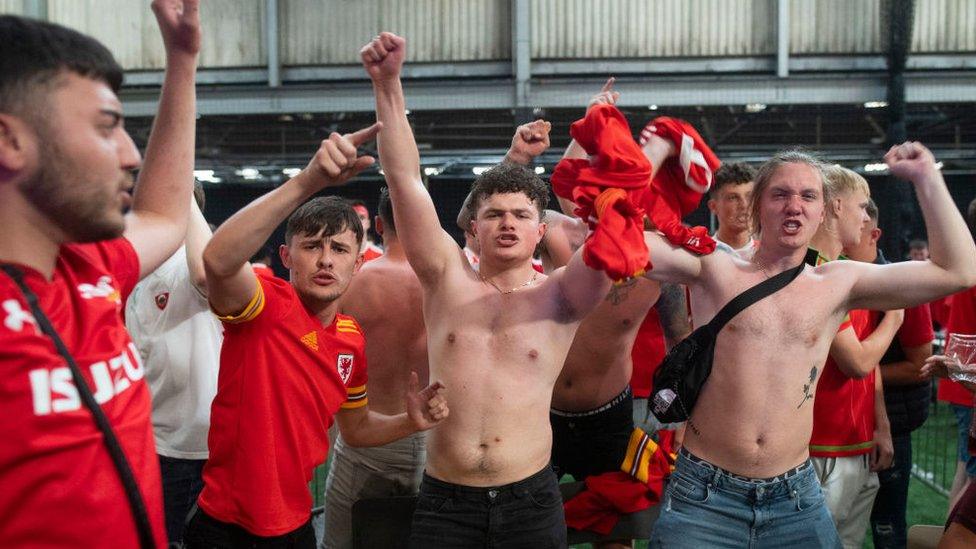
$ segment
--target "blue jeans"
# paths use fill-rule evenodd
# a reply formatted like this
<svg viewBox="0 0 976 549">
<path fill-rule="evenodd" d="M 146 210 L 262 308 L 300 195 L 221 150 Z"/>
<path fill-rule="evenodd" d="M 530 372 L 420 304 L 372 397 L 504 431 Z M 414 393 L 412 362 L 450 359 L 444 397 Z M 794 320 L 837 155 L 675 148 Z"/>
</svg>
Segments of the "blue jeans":
<svg viewBox="0 0 976 549">
<path fill-rule="evenodd" d="M 564 548 L 567 544 L 567 530 L 563 510 L 563 504 L 556 477 L 548 465 L 539 472 L 521 481 L 498 487 L 467 487 L 438 480 L 425 474 L 422 481 L 411 528 L 409 547 L 419 549 L 478 548 Z"/>
<path fill-rule="evenodd" d="M 911 475 L 912 457 L 911 434 L 893 436 L 894 458 L 892 468 L 878 472 L 880 487 L 875 498 L 871 516 L 871 523 L 874 545 L 878 549 L 905 549 L 907 542 L 907 530 L 906 517 L 909 483 Z"/>
<path fill-rule="evenodd" d="M 173 458 L 159 455 L 163 491 L 165 523 L 167 534 L 170 544 L 177 544 L 181 542 L 188 513 L 196 501 L 203 487 L 202 472 L 206 460 L 193 460 Z"/>
<path fill-rule="evenodd" d="M 957 442 L 958 461 L 966 463 L 966 472 L 969 477 L 976 477 L 976 456 L 969 455 L 968 448 L 968 443 L 970 427 L 972 421 L 973 411 L 972 407 L 955 404 L 949 404 L 956 418 L 957 422 L 958 444 Z"/>
<path fill-rule="evenodd" d="M 725 547 L 734 548 L 788 547 L 792 549 L 811 548 L 840 548 L 841 544 L 832 519 L 826 507 L 818 479 L 809 461 L 782 475 L 769 479 L 745 479 L 701 460 L 682 448 L 662 502 L 662 509 L 653 531 L 649 547 L 687 548 L 692 549 Z"/>
</svg>

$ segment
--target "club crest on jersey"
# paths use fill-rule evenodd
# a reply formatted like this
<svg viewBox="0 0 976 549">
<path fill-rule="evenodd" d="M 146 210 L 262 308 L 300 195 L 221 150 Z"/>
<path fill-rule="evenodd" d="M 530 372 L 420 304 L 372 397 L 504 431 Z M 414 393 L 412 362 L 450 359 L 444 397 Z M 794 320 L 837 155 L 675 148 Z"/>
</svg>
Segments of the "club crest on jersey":
<svg viewBox="0 0 976 549">
<path fill-rule="evenodd" d="M 337 360 L 337 370 L 344 384 L 347 382 L 352 372 L 354 358 L 352 354 L 339 354 Z"/>
<path fill-rule="evenodd" d="M 164 292 L 155 296 L 154 301 L 156 305 L 160 310 L 164 310 L 168 303 L 169 296 L 169 292 Z"/>
</svg>

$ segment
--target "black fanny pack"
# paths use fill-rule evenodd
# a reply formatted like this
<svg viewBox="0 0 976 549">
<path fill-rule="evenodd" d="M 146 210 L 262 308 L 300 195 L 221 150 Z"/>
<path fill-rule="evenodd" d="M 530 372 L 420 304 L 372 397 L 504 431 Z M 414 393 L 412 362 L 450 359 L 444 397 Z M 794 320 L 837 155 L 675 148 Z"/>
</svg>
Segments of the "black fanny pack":
<svg viewBox="0 0 976 549">
<path fill-rule="evenodd" d="M 718 334 L 727 323 L 740 312 L 756 302 L 782 289 L 797 277 L 807 263 L 815 264 L 816 251 L 811 249 L 803 263 L 792 269 L 785 271 L 742 292 L 725 305 L 710 322 L 698 328 L 669 351 L 654 374 L 654 393 L 647 405 L 661 423 L 673 423 L 687 420 L 697 401 L 700 392 L 712 370 L 714 348 Z"/>
</svg>

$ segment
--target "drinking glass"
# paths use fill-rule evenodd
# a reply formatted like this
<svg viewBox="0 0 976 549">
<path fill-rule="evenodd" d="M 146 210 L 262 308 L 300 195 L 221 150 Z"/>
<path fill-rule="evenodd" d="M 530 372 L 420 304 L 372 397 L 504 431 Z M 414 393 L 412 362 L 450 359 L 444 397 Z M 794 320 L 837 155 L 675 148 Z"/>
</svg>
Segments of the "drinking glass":
<svg viewBox="0 0 976 549">
<path fill-rule="evenodd" d="M 949 337 L 944 354 L 952 360 L 948 363 L 949 378 L 957 381 L 966 381 L 972 383 L 976 383 L 976 335 L 951 333 Z"/>
</svg>

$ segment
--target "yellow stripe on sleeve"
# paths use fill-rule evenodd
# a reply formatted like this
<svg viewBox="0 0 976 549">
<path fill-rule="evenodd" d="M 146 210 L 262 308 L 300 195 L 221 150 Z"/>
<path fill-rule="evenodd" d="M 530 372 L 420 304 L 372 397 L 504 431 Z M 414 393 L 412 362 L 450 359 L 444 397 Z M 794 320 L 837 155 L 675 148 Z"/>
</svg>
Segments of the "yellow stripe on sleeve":
<svg viewBox="0 0 976 549">
<path fill-rule="evenodd" d="M 262 285 L 258 282 L 254 295 L 241 312 L 235 315 L 230 315 L 222 316 L 214 312 L 218 319 L 227 323 L 236 324 L 250 321 L 257 317 L 263 310 L 265 303 L 265 297 Z"/>
</svg>

